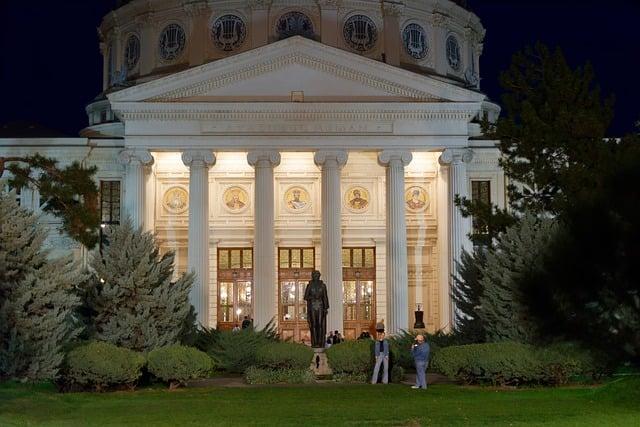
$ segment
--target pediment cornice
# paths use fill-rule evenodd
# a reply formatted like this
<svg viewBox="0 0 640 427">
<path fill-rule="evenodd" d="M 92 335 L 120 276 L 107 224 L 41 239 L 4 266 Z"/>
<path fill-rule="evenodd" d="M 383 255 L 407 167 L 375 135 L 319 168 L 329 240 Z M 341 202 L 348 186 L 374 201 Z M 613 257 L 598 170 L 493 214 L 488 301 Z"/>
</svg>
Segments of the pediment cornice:
<svg viewBox="0 0 640 427">
<path fill-rule="evenodd" d="M 181 100 L 210 94 L 217 89 L 244 81 L 294 65 L 298 65 L 333 76 L 337 79 L 346 80 L 387 93 L 391 96 L 407 98 L 419 102 L 479 102 L 485 99 L 484 95 L 431 77 L 418 74 L 300 37 L 293 37 L 230 57 L 196 67 L 113 93 L 107 96 L 112 103 L 129 102 L 177 102 Z"/>
</svg>

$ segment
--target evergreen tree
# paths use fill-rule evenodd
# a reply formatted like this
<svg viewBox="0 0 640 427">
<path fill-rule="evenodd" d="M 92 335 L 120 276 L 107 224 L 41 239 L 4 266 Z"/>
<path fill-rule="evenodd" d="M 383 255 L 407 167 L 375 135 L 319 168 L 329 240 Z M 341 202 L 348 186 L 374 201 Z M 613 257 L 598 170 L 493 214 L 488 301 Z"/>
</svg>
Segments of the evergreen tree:
<svg viewBox="0 0 640 427">
<path fill-rule="evenodd" d="M 462 339 L 471 343 L 485 342 L 485 327 L 482 319 L 479 315 L 479 311 L 483 292 L 483 288 L 481 284 L 482 274 L 482 268 L 486 263 L 485 249 L 482 247 L 476 247 L 472 253 L 463 251 L 459 265 L 459 276 L 453 277 L 454 285 L 451 293 L 451 297 L 456 307 L 455 318 L 455 332 L 461 335 Z"/>
<path fill-rule="evenodd" d="M 494 247 L 489 249 L 486 254 L 486 263 L 480 268 L 482 292 L 479 316 L 485 325 L 488 341 L 510 340 L 527 343 L 534 341 L 537 337 L 536 327 L 527 309 L 527 302 L 521 285 L 523 278 L 539 267 L 539 260 L 549 246 L 557 230 L 557 223 L 553 220 L 539 218 L 529 213 L 499 236 Z"/>
<path fill-rule="evenodd" d="M 80 302 L 74 291 L 74 286 L 82 280 L 77 267 L 69 258 L 52 260 L 47 258 L 48 251 L 41 249 L 48 233 L 34 214 L 20 207 L 16 201 L 14 193 L 0 193 L 0 377 L 37 381 L 54 379 L 64 358 L 64 347 L 81 332 L 81 328 L 73 318 L 74 311 Z"/>
<path fill-rule="evenodd" d="M 189 292 L 193 282 L 192 274 L 184 275 L 176 282 L 172 282 L 174 254 L 170 252 L 160 256 L 155 239 L 151 233 L 134 230 L 129 220 L 122 225 L 106 230 L 107 243 L 101 252 L 96 253 L 91 263 L 96 275 L 96 280 L 92 287 L 85 290 L 85 315 L 88 319 L 91 333 L 94 338 L 134 350 L 147 352 L 159 347 L 179 343 L 186 320 L 190 315 Z"/>
</svg>

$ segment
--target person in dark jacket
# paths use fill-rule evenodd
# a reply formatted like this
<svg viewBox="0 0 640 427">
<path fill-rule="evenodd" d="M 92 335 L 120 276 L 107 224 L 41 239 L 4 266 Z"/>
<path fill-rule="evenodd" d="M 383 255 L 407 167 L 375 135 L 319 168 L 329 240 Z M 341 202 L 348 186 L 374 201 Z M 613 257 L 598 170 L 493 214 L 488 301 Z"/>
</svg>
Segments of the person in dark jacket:
<svg viewBox="0 0 640 427">
<path fill-rule="evenodd" d="M 374 353 L 375 355 L 375 363 L 373 375 L 371 381 L 373 385 L 377 383 L 380 366 L 382 363 L 383 367 L 383 373 L 382 384 L 388 384 L 389 358 L 389 342 L 385 338 L 385 333 L 381 331 L 378 335 L 378 340 L 375 341 Z"/>
<path fill-rule="evenodd" d="M 251 320 L 249 320 L 248 316 L 244 316 L 244 320 L 242 322 L 241 327 L 242 329 L 246 329 L 250 327 L 251 325 Z"/>
<path fill-rule="evenodd" d="M 426 370 L 429 359 L 430 347 L 428 343 L 427 344 L 423 335 L 417 335 L 414 343 L 411 349 L 411 353 L 414 359 L 416 370 L 416 384 L 411 388 L 416 389 L 427 389 L 426 376 Z"/>
</svg>

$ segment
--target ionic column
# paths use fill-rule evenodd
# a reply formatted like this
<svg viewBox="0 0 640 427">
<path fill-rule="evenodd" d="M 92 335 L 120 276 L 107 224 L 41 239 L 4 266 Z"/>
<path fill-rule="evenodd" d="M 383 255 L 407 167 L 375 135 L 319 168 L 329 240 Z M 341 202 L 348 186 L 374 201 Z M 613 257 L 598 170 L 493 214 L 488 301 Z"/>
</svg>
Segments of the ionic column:
<svg viewBox="0 0 640 427">
<path fill-rule="evenodd" d="M 123 218 L 129 218 L 134 228 L 140 228 L 144 226 L 145 216 L 145 174 L 149 172 L 148 167 L 152 165 L 154 160 L 149 151 L 145 149 L 128 149 L 120 152 L 118 158 L 119 162 L 125 166 L 125 170 Z"/>
<path fill-rule="evenodd" d="M 450 258 L 451 262 L 450 269 L 452 277 L 457 277 L 459 273 L 459 264 L 463 250 L 470 251 L 472 245 L 469 236 L 472 230 L 472 221 L 470 217 L 464 218 L 459 208 L 455 204 L 456 195 L 462 198 L 469 198 L 469 187 L 467 173 L 467 165 L 473 158 L 473 152 L 469 149 L 445 149 L 438 160 L 443 165 L 449 165 L 449 198 L 448 202 L 450 207 Z M 453 310 L 452 317 L 455 318 L 456 307 L 452 306 Z M 450 278 L 449 288 L 451 289 L 452 283 L 452 279 Z"/>
<path fill-rule="evenodd" d="M 189 186 L 189 217 L 188 240 L 188 270 L 196 275 L 190 294 L 190 300 L 197 314 L 197 322 L 203 326 L 208 326 L 209 314 L 209 210 L 209 167 L 215 164 L 215 157 L 211 151 L 205 150 L 187 150 L 182 153 L 182 161 L 190 169 Z"/>
<path fill-rule="evenodd" d="M 278 151 L 272 150 L 248 152 L 247 162 L 255 168 L 254 203 L 254 220 L 255 224 L 254 247 L 254 323 L 256 327 L 263 328 L 273 319 L 277 318 L 277 293 L 274 260 L 275 256 L 274 205 L 274 174 L 273 170 L 280 162 L 280 155 Z"/>
<path fill-rule="evenodd" d="M 386 166 L 386 265 L 387 314 L 386 327 L 391 334 L 399 333 L 402 329 L 409 329 L 408 284 L 407 242 L 404 193 L 405 189 L 404 167 L 412 161 L 412 154 L 408 151 L 398 151 L 386 150 L 379 153 L 378 158 L 380 164 Z"/>
<path fill-rule="evenodd" d="M 327 286 L 328 299 L 330 308 L 327 317 L 327 330 L 343 330 L 343 300 L 341 252 L 342 248 L 341 217 L 341 169 L 346 163 L 348 156 L 347 151 L 317 151 L 314 156 L 315 164 L 321 167 L 321 203 L 322 217 L 321 240 L 321 261 L 323 280 Z"/>
</svg>

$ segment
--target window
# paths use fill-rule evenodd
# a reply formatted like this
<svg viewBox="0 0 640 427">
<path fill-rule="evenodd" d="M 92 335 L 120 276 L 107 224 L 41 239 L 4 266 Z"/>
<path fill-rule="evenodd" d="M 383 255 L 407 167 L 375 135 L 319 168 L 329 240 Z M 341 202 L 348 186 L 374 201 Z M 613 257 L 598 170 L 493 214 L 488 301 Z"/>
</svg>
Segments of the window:
<svg viewBox="0 0 640 427">
<path fill-rule="evenodd" d="M 213 24 L 211 31 L 211 35 L 215 46 L 224 51 L 231 51 L 239 46 L 244 42 L 246 35 L 246 27 L 241 18 L 235 15 L 228 14 L 220 17 Z"/>
<path fill-rule="evenodd" d="M 110 225 L 116 225 L 120 224 L 120 207 L 121 203 L 120 194 L 121 188 L 120 181 L 100 181 L 100 212 L 101 220 L 100 241 L 101 247 L 104 243 L 104 239 L 105 237 L 103 232 L 104 228 Z"/>
<path fill-rule="evenodd" d="M 377 40 L 377 29 L 375 23 L 368 17 L 364 15 L 353 15 L 345 22 L 343 30 L 343 35 L 346 42 L 352 49 L 362 52 L 367 51 L 373 48 Z"/>
<path fill-rule="evenodd" d="M 171 24 L 166 26 L 161 33 L 159 44 L 160 54 L 161 58 L 166 61 L 172 61 L 178 58 L 184 51 L 186 40 L 186 36 L 182 27 L 177 24 Z"/>
<path fill-rule="evenodd" d="M 421 59 L 425 58 L 428 52 L 428 45 L 425 30 L 419 24 L 411 23 L 405 27 L 402 35 L 403 39 L 403 43 L 406 51 L 413 59 Z"/>
<path fill-rule="evenodd" d="M 455 71 L 459 71 L 461 68 L 461 57 L 459 43 L 457 39 L 454 35 L 450 35 L 446 41 L 446 53 L 448 62 L 450 67 Z"/>
<path fill-rule="evenodd" d="M 279 18 L 276 27 L 276 31 L 280 40 L 293 36 L 299 35 L 308 38 L 314 38 L 314 28 L 311 19 L 303 13 L 293 11 L 295 12 L 290 12 L 283 15 Z"/>
<path fill-rule="evenodd" d="M 375 264 L 375 248 L 371 247 L 363 248 L 342 248 L 343 283 L 343 302 L 344 336 L 350 339 L 355 339 L 363 332 L 371 332 L 375 318 L 375 279 L 376 275 Z"/>
<path fill-rule="evenodd" d="M 491 201 L 490 180 L 477 180 L 471 182 L 472 186 L 472 201 L 479 201 L 487 205 L 491 205 Z M 483 223 L 479 219 L 473 218 L 473 226 L 474 234 L 488 234 L 488 229 L 487 224 Z"/>
<path fill-rule="evenodd" d="M 217 272 L 218 284 L 217 322 L 219 329 L 231 329 L 236 325 L 240 326 L 245 317 L 249 320 L 253 317 L 252 293 L 253 275 L 253 250 L 249 248 L 218 248 L 218 268 Z"/>
<path fill-rule="evenodd" d="M 125 48 L 125 58 L 124 58 L 128 74 L 134 70 L 138 63 L 140 56 L 140 40 L 134 33 L 128 37 Z"/>
</svg>

